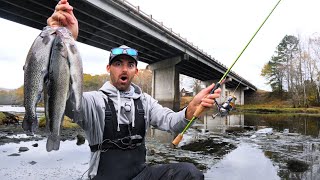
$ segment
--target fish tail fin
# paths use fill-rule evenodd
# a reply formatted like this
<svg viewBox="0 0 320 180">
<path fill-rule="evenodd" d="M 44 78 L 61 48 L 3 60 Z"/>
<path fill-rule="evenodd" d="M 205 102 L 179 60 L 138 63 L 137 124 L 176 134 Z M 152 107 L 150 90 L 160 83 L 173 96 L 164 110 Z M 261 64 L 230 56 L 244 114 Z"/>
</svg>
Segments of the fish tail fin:
<svg viewBox="0 0 320 180">
<path fill-rule="evenodd" d="M 46 148 L 47 152 L 49 152 L 53 150 L 59 150 L 60 144 L 60 137 L 55 135 L 51 135 L 53 134 L 49 135 L 49 136 L 47 140 Z"/>
<path fill-rule="evenodd" d="M 25 116 L 23 121 L 22 123 L 22 127 L 24 130 L 25 131 L 30 134 L 32 134 L 37 130 L 38 126 L 38 122 L 37 117 L 30 118 L 26 116 Z"/>
<path fill-rule="evenodd" d="M 22 127 L 24 130 L 25 131 L 30 131 L 31 129 L 32 123 L 28 122 L 25 118 L 22 123 Z"/>
</svg>

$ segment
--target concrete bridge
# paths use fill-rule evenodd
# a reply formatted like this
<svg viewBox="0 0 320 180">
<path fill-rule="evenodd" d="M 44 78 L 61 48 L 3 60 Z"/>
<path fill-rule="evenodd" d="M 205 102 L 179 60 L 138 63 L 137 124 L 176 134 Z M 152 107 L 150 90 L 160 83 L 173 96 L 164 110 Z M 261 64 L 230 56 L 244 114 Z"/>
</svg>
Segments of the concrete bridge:
<svg viewBox="0 0 320 180">
<path fill-rule="evenodd" d="M 183 74 L 200 80 L 208 84 L 219 80 L 228 67 L 219 62 L 183 37 L 164 26 L 162 22 L 156 21 L 152 16 L 145 13 L 135 6 L 124 0 L 69 0 L 69 2 L 74 8 L 74 13 L 78 20 L 80 31 L 77 41 L 109 51 L 112 48 L 124 44 L 137 49 L 140 55 L 140 61 L 147 63 L 149 68 L 153 71 L 153 90 L 152 95 L 163 105 L 171 108 L 175 110 L 179 109 L 180 96 L 179 87 L 179 74 Z M 41 1 L 35 0 L 11 1 L 13 0 L 0 0 L 0 17 L 38 29 L 42 29 L 46 24 L 46 20 L 53 12 L 58 1 L 50 0 Z M 232 80 L 222 86 L 224 96 L 233 91 L 239 85 L 235 94 L 238 98 L 236 104 L 244 104 L 244 95 L 257 90 L 257 88 L 249 82 L 238 75 L 234 72 L 230 72 L 228 77 Z"/>
</svg>

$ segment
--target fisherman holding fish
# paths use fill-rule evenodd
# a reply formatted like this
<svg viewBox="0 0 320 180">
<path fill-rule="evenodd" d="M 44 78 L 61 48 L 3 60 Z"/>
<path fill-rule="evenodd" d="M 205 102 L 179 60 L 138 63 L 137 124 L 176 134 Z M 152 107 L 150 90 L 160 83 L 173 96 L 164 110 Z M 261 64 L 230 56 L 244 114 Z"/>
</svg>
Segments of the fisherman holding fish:
<svg viewBox="0 0 320 180">
<path fill-rule="evenodd" d="M 97 180 L 104 179 L 112 179 L 116 180 L 129 179 L 193 179 L 204 179 L 203 173 L 190 163 L 183 163 L 165 164 L 149 166 L 145 164 L 146 158 L 145 136 L 147 129 L 151 126 L 161 130 L 176 133 L 180 133 L 192 117 L 197 107 L 201 105 L 206 108 L 212 108 L 214 105 L 214 98 L 219 98 L 221 90 L 216 90 L 214 94 L 209 94 L 214 84 L 204 89 L 196 95 L 186 108 L 178 112 L 173 111 L 160 105 L 156 100 L 149 95 L 145 93 L 136 85 L 132 83 L 132 80 L 138 73 L 137 65 L 138 61 L 138 51 L 125 45 L 111 49 L 108 66 L 106 68 L 108 73 L 110 73 L 110 81 L 106 82 L 98 91 L 86 92 L 82 93 L 81 110 L 78 112 L 73 111 L 68 99 L 65 113 L 83 128 L 90 145 L 91 153 L 90 165 L 88 172 L 89 178 Z M 63 26 L 69 29 L 75 39 L 78 37 L 78 23 L 73 13 L 73 9 L 66 0 L 60 0 L 55 8 L 55 12 L 48 18 L 47 22 L 48 26 L 55 27 Z"/>
</svg>

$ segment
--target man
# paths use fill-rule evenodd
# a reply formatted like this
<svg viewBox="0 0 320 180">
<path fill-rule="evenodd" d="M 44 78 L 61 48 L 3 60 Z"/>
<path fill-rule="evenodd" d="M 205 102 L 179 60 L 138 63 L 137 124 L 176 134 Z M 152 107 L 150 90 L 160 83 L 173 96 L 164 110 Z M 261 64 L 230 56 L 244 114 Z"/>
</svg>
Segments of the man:
<svg viewBox="0 0 320 180">
<path fill-rule="evenodd" d="M 134 77 L 138 72 L 137 66 L 138 58 L 138 51 L 125 45 L 111 50 L 107 71 L 110 73 L 110 81 L 105 83 L 99 91 L 87 92 L 83 93 L 81 114 L 79 118 L 74 119 L 86 132 L 86 136 L 90 145 L 91 153 L 90 165 L 88 173 L 89 178 L 97 180 L 104 179 L 113 179 L 117 180 L 128 179 L 184 179 L 204 179 L 203 175 L 192 163 L 180 163 L 149 166 L 145 164 L 146 149 L 145 148 L 145 134 L 149 126 L 153 126 L 161 130 L 177 133 L 180 133 L 192 117 L 197 107 L 201 105 L 207 108 L 213 107 L 214 103 L 214 98 L 219 98 L 221 89 L 219 89 L 213 94 L 209 94 L 210 90 L 214 87 L 214 84 L 203 90 L 193 98 L 188 107 L 178 112 L 174 112 L 167 108 L 163 107 L 154 99 L 149 95 L 142 92 L 140 88 L 131 82 Z M 68 28 L 76 40 L 78 33 L 78 23 L 67 0 L 61 0 L 56 7 L 54 14 L 47 20 L 48 26 L 64 26 Z M 69 117 L 73 118 L 74 116 L 67 103 L 66 113 Z"/>
</svg>

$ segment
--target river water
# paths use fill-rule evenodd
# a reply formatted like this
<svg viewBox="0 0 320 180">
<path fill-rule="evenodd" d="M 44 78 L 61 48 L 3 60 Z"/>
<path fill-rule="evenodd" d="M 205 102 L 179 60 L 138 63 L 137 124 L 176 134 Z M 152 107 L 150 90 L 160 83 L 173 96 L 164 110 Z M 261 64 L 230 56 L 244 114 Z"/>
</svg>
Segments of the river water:
<svg viewBox="0 0 320 180">
<path fill-rule="evenodd" d="M 296 114 L 292 115 L 274 114 L 245 114 L 233 115 L 223 118 L 214 118 L 208 113 L 203 120 L 194 124 L 194 129 L 190 129 L 184 136 L 183 140 L 177 148 L 172 148 L 171 143 L 172 136 L 153 130 L 150 131 L 147 140 L 148 153 L 147 160 L 150 164 L 165 163 L 173 163 L 181 161 L 186 161 L 194 163 L 197 167 L 203 171 L 205 175 L 205 179 L 232 180 L 257 180 L 297 179 L 310 180 L 320 180 L 320 122 L 319 117 L 308 115 Z M 88 164 L 90 152 L 87 142 L 81 146 L 76 145 L 76 140 L 68 140 L 61 142 L 60 151 L 46 152 L 45 147 L 46 139 L 35 141 L 31 141 L 16 143 L 6 143 L 0 147 L 0 160 L 6 163 L 0 163 L 0 179 L 8 180 L 15 179 L 80 179 L 88 168 Z M 206 142 L 205 148 L 213 151 L 194 150 L 195 142 Z M 305 169 L 292 169 L 290 162 L 299 166 L 307 165 Z M 29 151 L 23 152 L 19 152 L 19 147 L 28 147 Z M 39 147 L 32 147 L 36 142 Z M 193 143 L 191 148 L 184 148 Z M 4 110 L 0 106 L 0 111 Z"/>
</svg>

